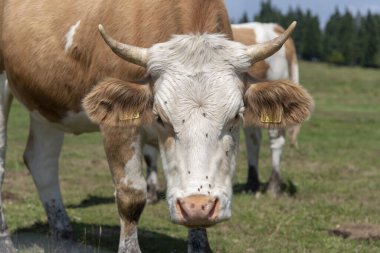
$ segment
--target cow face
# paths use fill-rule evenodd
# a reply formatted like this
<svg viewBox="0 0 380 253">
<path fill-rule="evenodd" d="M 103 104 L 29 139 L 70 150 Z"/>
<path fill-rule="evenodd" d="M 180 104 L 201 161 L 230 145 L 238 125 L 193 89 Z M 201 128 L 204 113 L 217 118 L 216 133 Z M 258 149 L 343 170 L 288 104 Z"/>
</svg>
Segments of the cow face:
<svg viewBox="0 0 380 253">
<path fill-rule="evenodd" d="M 165 167 L 165 173 L 167 181 L 167 198 L 171 215 L 173 221 L 190 226 L 207 226 L 226 219 L 231 216 L 232 179 L 234 172 L 239 139 L 239 129 L 242 119 L 244 110 L 243 95 L 244 91 L 243 74 L 250 66 L 250 60 L 243 46 L 218 35 L 201 35 L 197 36 L 175 36 L 171 41 L 153 46 L 149 51 L 148 71 L 152 78 L 152 84 L 154 96 L 153 112 L 159 135 L 160 148 Z"/>
<path fill-rule="evenodd" d="M 106 37 L 106 41 L 117 54 L 127 60 L 145 66 L 151 78 L 151 83 L 139 89 L 130 84 L 114 88 L 110 83 L 98 85 L 85 99 L 85 107 L 91 119 L 100 124 L 124 125 L 125 121 L 118 123 L 120 117 L 111 115 L 133 115 L 133 111 L 142 116 L 129 120 L 130 124 L 144 124 L 151 121 L 157 130 L 167 184 L 167 199 L 172 221 L 190 227 L 206 227 L 231 217 L 232 181 L 235 169 L 237 152 L 239 144 L 239 128 L 246 114 L 248 123 L 269 127 L 280 122 L 269 122 L 272 116 L 281 113 L 281 123 L 287 124 L 298 123 L 307 117 L 312 105 L 310 96 L 299 86 L 283 82 L 280 88 L 274 88 L 272 83 L 266 83 L 249 87 L 244 82 L 245 75 L 252 63 L 252 50 L 239 43 L 228 40 L 220 35 L 185 35 L 177 36 L 167 42 L 158 44 L 145 51 L 138 50 L 117 43 Z M 256 59 L 261 59 L 260 51 L 254 50 Z M 107 104 L 106 113 L 100 104 Z M 261 113 L 269 119 L 263 122 Z M 129 109 L 135 107 L 134 111 Z"/>
</svg>

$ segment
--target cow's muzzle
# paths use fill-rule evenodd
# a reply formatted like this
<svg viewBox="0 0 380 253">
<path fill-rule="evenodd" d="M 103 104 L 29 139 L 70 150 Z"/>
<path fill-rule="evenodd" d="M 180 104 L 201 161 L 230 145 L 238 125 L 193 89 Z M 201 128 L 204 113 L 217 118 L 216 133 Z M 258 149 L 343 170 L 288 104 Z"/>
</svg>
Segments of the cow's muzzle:
<svg viewBox="0 0 380 253">
<path fill-rule="evenodd" d="M 208 227 L 213 225 L 219 222 L 220 202 L 218 198 L 208 196 L 204 195 L 193 195 L 191 196 L 177 199 L 176 204 L 177 223 L 189 227 Z"/>
</svg>

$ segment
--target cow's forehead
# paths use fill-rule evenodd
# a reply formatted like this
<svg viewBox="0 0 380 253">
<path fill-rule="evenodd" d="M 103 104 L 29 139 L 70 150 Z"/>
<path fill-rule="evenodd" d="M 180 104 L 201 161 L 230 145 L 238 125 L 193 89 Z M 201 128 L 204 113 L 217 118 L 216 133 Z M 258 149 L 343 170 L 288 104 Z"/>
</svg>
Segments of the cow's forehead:
<svg viewBox="0 0 380 253">
<path fill-rule="evenodd" d="M 242 73 L 246 71 L 250 66 L 250 60 L 246 53 L 246 47 L 241 44 L 228 40 L 223 35 L 209 34 L 201 35 L 180 35 L 173 37 L 170 41 L 153 46 L 150 50 L 149 73 L 157 79 L 154 85 L 155 97 L 155 102 L 161 106 L 174 125 L 181 125 L 183 121 L 189 119 L 190 115 L 193 119 L 200 116 L 206 115 L 217 128 L 221 128 L 228 119 L 235 116 L 237 111 L 243 106 L 242 93 L 244 89 L 244 85 L 242 79 Z"/>
<path fill-rule="evenodd" d="M 186 75 L 174 77 L 168 73 L 164 75 L 154 84 L 155 102 L 165 114 L 174 127 L 189 126 L 183 122 L 195 122 L 196 126 L 192 124 L 192 127 L 209 125 L 215 129 L 222 129 L 226 122 L 235 117 L 237 113 L 243 105 L 242 93 L 244 89 L 244 85 L 241 79 L 236 75 L 228 75 L 221 78 L 216 77 L 215 73 L 205 72 L 189 76 Z M 205 125 L 200 123 L 204 121 Z"/>
<path fill-rule="evenodd" d="M 159 76 L 167 72 L 171 73 L 175 72 L 187 75 L 193 75 L 200 72 L 217 72 L 221 74 L 227 74 L 231 72 L 246 72 L 250 66 L 250 59 L 246 52 L 246 46 L 239 43 L 226 39 L 225 36 L 218 34 L 202 34 L 200 35 L 177 35 L 167 42 L 156 44 L 149 49 L 149 60 L 148 65 L 150 74 L 154 76 Z"/>
</svg>

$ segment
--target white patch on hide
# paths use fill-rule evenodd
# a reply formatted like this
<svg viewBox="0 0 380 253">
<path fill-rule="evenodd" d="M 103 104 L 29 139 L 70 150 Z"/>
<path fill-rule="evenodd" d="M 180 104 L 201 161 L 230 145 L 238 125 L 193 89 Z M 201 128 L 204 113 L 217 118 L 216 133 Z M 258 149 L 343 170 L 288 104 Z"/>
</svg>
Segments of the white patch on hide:
<svg viewBox="0 0 380 253">
<path fill-rule="evenodd" d="M 134 152 L 132 158 L 128 161 L 124 167 L 124 174 L 125 172 L 124 182 L 127 186 L 141 191 L 146 192 L 147 186 L 146 181 L 142 174 L 142 170 L 141 168 L 142 163 L 141 144 L 139 137 L 138 140 L 134 143 L 132 145 Z"/>
<path fill-rule="evenodd" d="M 72 46 L 75 33 L 81 22 L 81 20 L 80 20 L 75 23 L 75 24 L 71 26 L 69 30 L 66 34 L 65 36 L 66 40 L 65 48 L 65 52 L 69 52 L 68 51 L 71 47 Z"/>
</svg>

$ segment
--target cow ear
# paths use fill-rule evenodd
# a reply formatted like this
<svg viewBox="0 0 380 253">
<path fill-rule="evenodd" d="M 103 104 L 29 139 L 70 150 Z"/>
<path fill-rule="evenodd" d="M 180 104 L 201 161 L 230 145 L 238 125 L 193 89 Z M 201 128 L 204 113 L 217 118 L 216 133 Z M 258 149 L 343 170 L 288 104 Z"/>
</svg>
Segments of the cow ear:
<svg viewBox="0 0 380 253">
<path fill-rule="evenodd" d="M 245 94 L 245 105 L 246 109 L 244 115 L 244 120 L 246 125 L 254 125 L 266 128 L 281 128 L 296 125 L 307 119 L 310 115 L 314 105 L 313 100 L 309 93 L 301 86 L 293 83 L 287 80 L 278 80 L 280 81 L 264 82 L 251 85 L 247 90 Z"/>
<path fill-rule="evenodd" d="M 90 119 L 94 122 L 100 125 L 119 126 L 138 126 L 142 124 L 149 124 L 152 120 L 153 116 L 152 112 L 153 104 L 153 96 L 149 85 L 144 85 L 127 82 L 117 79 L 109 78 L 99 83 L 83 100 L 83 106 Z"/>
</svg>

